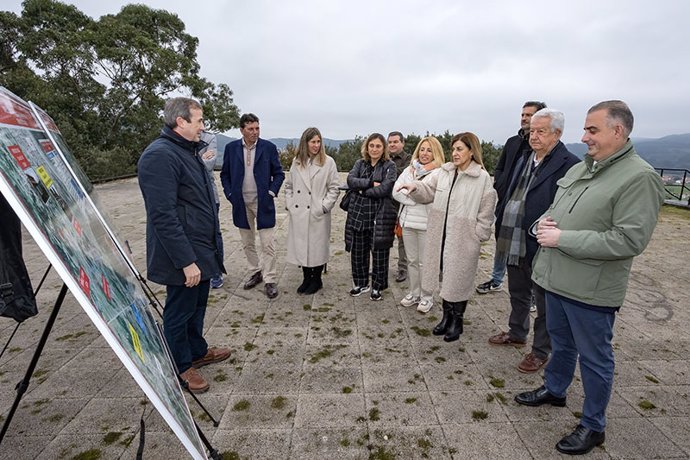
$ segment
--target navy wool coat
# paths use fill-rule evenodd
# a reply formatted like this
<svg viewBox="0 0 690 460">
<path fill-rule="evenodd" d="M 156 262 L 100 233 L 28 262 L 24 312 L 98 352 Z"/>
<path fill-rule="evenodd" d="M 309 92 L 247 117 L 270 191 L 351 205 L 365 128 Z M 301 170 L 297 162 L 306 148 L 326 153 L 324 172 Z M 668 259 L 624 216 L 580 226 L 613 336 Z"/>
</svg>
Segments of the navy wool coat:
<svg viewBox="0 0 690 460">
<path fill-rule="evenodd" d="M 203 164 L 196 152 L 204 145 L 186 140 L 169 128 L 164 126 L 161 135 L 146 148 L 138 162 L 138 177 L 146 208 L 147 220 L 146 244 L 147 248 L 147 279 L 163 285 L 184 285 L 185 279 L 183 268 L 194 263 L 200 268 L 202 282 L 221 271 L 225 272 L 217 238 L 219 231 L 215 200 L 209 177 Z"/>
<path fill-rule="evenodd" d="M 257 229 L 271 228 L 275 226 L 276 220 L 274 197 L 277 197 L 285 176 L 281 166 L 276 146 L 270 142 L 259 138 L 256 145 L 253 172 L 257 188 Z M 226 144 L 221 174 L 221 180 L 225 196 L 232 205 L 233 222 L 236 227 L 249 230 L 249 223 L 247 219 L 245 202 L 242 193 L 242 187 L 245 175 L 245 168 L 242 138 Z M 270 190 L 274 196 L 269 194 Z"/>
<path fill-rule="evenodd" d="M 560 140 L 549 154 L 543 159 L 542 163 L 536 171 L 527 193 L 522 228 L 527 232 L 526 245 L 526 260 L 530 265 L 539 245 L 535 237 L 529 235 L 529 229 L 536 220 L 544 214 L 551 204 L 558 188 L 557 183 L 575 163 L 579 163 L 580 159 L 571 153 Z M 506 203 L 514 191 L 517 180 L 506 188 L 506 196 L 498 205 L 496 211 L 496 228 L 500 228 Z"/>
</svg>

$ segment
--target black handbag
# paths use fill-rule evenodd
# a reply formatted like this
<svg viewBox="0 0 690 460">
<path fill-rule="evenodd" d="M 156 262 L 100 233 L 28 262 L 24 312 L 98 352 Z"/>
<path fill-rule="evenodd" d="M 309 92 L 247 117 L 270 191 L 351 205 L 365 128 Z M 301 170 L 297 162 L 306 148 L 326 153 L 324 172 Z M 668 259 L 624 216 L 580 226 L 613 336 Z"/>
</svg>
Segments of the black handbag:
<svg viewBox="0 0 690 460">
<path fill-rule="evenodd" d="M 353 190 L 347 190 L 344 195 L 339 204 L 339 206 L 342 210 L 347 212 L 349 208 L 349 207 L 352 197 Z"/>
</svg>

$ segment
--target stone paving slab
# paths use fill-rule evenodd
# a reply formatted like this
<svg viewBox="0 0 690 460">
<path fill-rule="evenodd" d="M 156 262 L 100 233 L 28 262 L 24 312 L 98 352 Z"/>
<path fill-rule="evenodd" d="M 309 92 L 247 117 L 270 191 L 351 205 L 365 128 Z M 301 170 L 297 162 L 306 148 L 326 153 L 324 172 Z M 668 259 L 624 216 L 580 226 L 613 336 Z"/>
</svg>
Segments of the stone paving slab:
<svg viewBox="0 0 690 460">
<path fill-rule="evenodd" d="M 198 397 L 220 423 L 217 428 L 188 395 L 191 412 L 215 448 L 229 459 L 418 459 L 537 459 L 562 457 L 553 449 L 556 442 L 576 425 L 584 394 L 578 375 L 569 391 L 567 407 L 526 408 L 513 402 L 514 394 L 541 385 L 542 374 L 524 375 L 515 368 L 526 349 L 489 346 L 488 337 L 506 328 L 510 308 L 507 290 L 471 298 L 461 340 L 449 345 L 430 333 L 441 314 L 438 306 L 425 315 L 399 305 L 408 284 L 391 282 L 382 302 L 350 297 L 350 262 L 342 241 L 345 213 L 336 208 L 333 215 L 332 254 L 322 291 L 309 297 L 294 292 L 301 279 L 301 269 L 285 264 L 286 214 L 279 210 L 277 222 L 279 297 L 269 302 L 259 287 L 249 291 L 241 289 L 247 275 L 239 234 L 231 224 L 229 203 L 223 202 L 221 212 L 228 271 L 223 288 L 211 292 L 205 326 L 209 343 L 234 348 L 231 360 L 201 369 L 212 386 L 209 392 Z M 588 458 L 690 458 L 690 311 L 687 237 L 690 229 L 690 211 L 665 207 L 650 247 L 634 263 L 629 292 L 615 325 L 616 378 L 609 410 L 606 444 L 590 453 Z M 74 299 L 68 295 L 28 389 L 0 450 L 0 459 L 136 458 L 140 417 L 146 422 L 145 459 L 187 458 L 186 451 L 133 381 Z M 0 362 L 0 422 L 4 421 L 14 399 L 14 386 L 23 376 L 62 281 L 51 271 L 38 297 L 40 314 L 22 325 Z M 97 186 L 98 198 L 122 240 L 128 241 L 136 268 L 145 274 L 145 214 L 136 178 Z M 25 258 L 34 283 L 44 274 L 48 261 L 27 235 L 24 246 Z M 484 281 L 490 273 L 494 243 L 484 244 L 476 282 Z M 0 341 L 4 345 L 16 323 L 0 317 Z M 159 300 L 164 300 L 164 287 L 149 284 Z M 391 254 L 391 275 L 397 265 L 397 250 Z"/>
</svg>

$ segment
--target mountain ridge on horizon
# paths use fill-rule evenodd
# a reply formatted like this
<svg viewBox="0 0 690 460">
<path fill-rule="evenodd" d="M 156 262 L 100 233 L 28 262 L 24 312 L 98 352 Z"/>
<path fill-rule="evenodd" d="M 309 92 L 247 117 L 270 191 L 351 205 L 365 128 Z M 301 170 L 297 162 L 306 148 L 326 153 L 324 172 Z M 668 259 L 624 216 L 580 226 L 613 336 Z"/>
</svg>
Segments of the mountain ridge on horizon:
<svg viewBox="0 0 690 460">
<path fill-rule="evenodd" d="M 657 138 L 631 138 L 638 154 L 657 169 L 685 169 L 690 170 L 690 133 L 672 134 Z M 279 138 L 267 138 L 280 150 L 285 149 L 288 144 L 298 145 L 299 138 Z M 566 147 L 574 154 L 581 158 L 586 154 L 587 146 L 582 143 L 565 143 Z M 218 142 L 218 150 L 222 153 L 226 144 L 237 139 L 223 134 L 217 134 Z M 354 139 L 339 140 L 324 138 L 324 144 L 337 149 L 340 144 Z"/>
</svg>

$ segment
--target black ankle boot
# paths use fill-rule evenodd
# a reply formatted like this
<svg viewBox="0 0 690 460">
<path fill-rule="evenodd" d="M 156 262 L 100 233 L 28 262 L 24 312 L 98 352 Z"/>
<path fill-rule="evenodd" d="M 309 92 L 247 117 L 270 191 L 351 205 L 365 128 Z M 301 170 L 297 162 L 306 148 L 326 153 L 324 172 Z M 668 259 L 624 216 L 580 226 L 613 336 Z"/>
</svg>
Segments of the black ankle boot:
<svg viewBox="0 0 690 460">
<path fill-rule="evenodd" d="M 440 322 L 435 326 L 433 330 L 433 334 L 438 336 L 445 335 L 447 331 L 450 324 L 451 316 L 452 305 L 448 302 L 442 299 L 443 316 Z"/>
<path fill-rule="evenodd" d="M 307 288 L 311 279 L 311 269 L 308 267 L 302 267 L 303 273 L 303 278 L 304 278 L 302 283 L 297 289 L 297 293 L 299 294 L 303 294 Z"/>
<path fill-rule="evenodd" d="M 322 271 L 322 266 L 319 266 L 310 268 L 311 274 L 310 280 L 308 285 L 304 292 L 306 294 L 313 294 L 319 291 L 323 286 L 321 277 Z"/>
<path fill-rule="evenodd" d="M 458 340 L 463 331 L 463 324 L 464 314 L 467 305 L 467 301 L 460 302 L 449 302 L 452 306 L 451 319 L 446 333 L 443 341 L 450 342 Z"/>
</svg>

